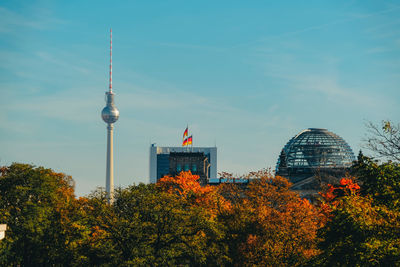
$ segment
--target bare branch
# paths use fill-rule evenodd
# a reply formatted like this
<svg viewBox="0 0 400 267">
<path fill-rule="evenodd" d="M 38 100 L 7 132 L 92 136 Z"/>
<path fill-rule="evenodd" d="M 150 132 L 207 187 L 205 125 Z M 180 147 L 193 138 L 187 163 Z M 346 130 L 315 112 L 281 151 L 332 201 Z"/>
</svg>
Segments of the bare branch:
<svg viewBox="0 0 400 267">
<path fill-rule="evenodd" d="M 365 147 L 373 152 L 377 157 L 386 159 L 394 161 L 400 161 L 400 124 L 396 125 L 389 121 L 382 121 L 380 126 L 371 122 L 366 123 L 368 135 L 365 141 Z"/>
</svg>

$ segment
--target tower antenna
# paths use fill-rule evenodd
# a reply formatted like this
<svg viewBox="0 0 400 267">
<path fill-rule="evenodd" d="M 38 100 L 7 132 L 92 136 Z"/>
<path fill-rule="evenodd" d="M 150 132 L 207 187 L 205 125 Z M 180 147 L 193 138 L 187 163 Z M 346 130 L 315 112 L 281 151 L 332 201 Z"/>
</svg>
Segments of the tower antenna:
<svg viewBox="0 0 400 267">
<path fill-rule="evenodd" d="M 110 28 L 110 64 L 109 69 L 110 67 L 109 74 L 109 92 L 112 92 L 112 28 Z"/>
</svg>

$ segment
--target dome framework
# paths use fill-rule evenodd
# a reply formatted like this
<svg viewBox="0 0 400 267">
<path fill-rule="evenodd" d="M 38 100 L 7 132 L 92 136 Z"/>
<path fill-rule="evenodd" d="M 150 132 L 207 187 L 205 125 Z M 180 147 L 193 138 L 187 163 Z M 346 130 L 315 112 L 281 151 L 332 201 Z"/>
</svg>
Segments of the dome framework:
<svg viewBox="0 0 400 267">
<path fill-rule="evenodd" d="M 315 128 L 311 128 L 304 130 L 291 139 L 283 148 L 277 163 L 276 172 L 279 175 L 287 177 L 294 183 L 298 182 L 308 177 L 313 175 L 318 171 L 325 171 L 343 169 L 350 167 L 355 159 L 354 155 L 350 147 L 343 138 L 325 129 Z"/>
</svg>

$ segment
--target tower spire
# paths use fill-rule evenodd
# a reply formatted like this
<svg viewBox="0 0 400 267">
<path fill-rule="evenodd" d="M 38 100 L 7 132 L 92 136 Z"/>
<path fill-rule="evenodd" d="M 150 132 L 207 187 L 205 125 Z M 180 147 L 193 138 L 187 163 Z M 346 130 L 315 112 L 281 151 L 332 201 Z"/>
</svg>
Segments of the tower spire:
<svg viewBox="0 0 400 267">
<path fill-rule="evenodd" d="M 109 92 L 112 92 L 112 28 L 110 28 L 110 64 L 109 69 L 110 67 L 109 76 Z"/>
</svg>

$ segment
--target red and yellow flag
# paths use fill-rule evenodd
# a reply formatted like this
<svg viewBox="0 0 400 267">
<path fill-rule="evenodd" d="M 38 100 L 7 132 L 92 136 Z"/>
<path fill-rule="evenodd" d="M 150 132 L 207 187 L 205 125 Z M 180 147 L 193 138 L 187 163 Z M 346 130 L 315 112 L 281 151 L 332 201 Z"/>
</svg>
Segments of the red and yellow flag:
<svg viewBox="0 0 400 267">
<path fill-rule="evenodd" d="M 192 145 L 192 134 L 191 136 L 187 138 L 187 145 Z"/>
<path fill-rule="evenodd" d="M 186 138 L 185 140 L 184 138 L 182 145 L 183 147 L 188 145 L 188 138 Z"/>
<path fill-rule="evenodd" d="M 186 136 L 187 138 L 188 134 L 188 127 L 187 127 L 184 132 L 183 134 L 183 138 L 184 140 Z"/>
</svg>

